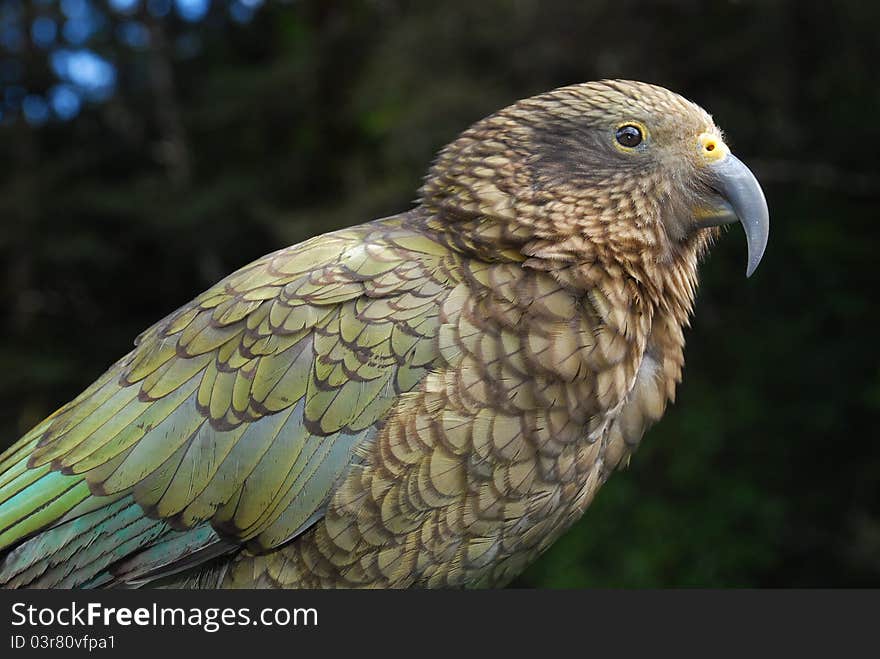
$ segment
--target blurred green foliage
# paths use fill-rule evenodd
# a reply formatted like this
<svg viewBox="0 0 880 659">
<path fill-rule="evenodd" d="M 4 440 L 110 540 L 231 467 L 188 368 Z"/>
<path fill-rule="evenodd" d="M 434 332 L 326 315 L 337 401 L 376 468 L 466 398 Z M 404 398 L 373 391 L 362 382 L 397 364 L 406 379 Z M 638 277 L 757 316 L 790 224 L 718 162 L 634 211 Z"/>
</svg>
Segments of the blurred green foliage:
<svg viewBox="0 0 880 659">
<path fill-rule="evenodd" d="M 606 77 L 638 78 L 668 86 L 709 108 L 763 184 L 771 207 L 772 234 L 764 261 L 752 280 L 744 280 L 745 244 L 736 226 L 719 243 L 706 263 L 677 403 L 648 437 L 628 470 L 613 477 L 584 518 L 517 582 L 522 586 L 880 586 L 880 451 L 877 447 L 880 383 L 877 245 L 880 233 L 877 139 L 880 5 L 860 2 L 808 3 L 785 0 L 726 3 L 534 0 L 424 3 L 391 0 L 269 2 L 244 26 L 207 20 L 195 28 L 170 18 L 152 27 L 168 43 L 185 31 L 198 30 L 204 48 L 186 57 L 156 45 L 137 51 L 106 46 L 105 54 L 124 66 L 116 96 L 68 122 L 33 128 L 21 121 L 0 125 L 0 262 L 3 268 L 0 358 L 0 448 L 77 393 L 129 348 L 135 334 L 235 268 L 268 251 L 324 231 L 407 209 L 434 152 L 474 120 L 517 99 L 564 84 Z M 36 86 L 50 75 L 41 53 L 28 48 L 19 55 Z"/>
</svg>

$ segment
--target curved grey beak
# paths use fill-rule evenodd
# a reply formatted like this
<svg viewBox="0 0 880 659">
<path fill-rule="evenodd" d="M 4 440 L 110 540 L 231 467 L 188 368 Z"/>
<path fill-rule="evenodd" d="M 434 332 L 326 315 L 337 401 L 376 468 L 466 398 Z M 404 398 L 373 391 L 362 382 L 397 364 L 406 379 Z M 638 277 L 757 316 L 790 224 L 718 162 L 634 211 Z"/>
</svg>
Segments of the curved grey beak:
<svg viewBox="0 0 880 659">
<path fill-rule="evenodd" d="M 763 191 L 756 178 L 744 163 L 730 153 L 722 159 L 706 166 L 711 173 L 711 185 L 721 198 L 722 205 L 701 221 L 701 226 L 714 226 L 739 221 L 744 228 L 747 240 L 748 251 L 747 278 L 753 274 L 761 260 L 767 245 L 769 234 L 769 211 Z"/>
</svg>

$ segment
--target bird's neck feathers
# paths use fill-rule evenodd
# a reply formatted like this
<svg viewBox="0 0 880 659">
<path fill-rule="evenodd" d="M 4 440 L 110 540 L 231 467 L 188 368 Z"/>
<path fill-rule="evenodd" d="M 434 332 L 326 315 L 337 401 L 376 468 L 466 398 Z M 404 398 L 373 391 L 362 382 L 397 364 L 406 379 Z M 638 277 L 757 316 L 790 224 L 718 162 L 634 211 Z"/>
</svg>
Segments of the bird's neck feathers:
<svg viewBox="0 0 880 659">
<path fill-rule="evenodd" d="M 531 267 L 564 274 L 566 280 L 585 290 L 603 286 L 608 277 L 627 281 L 632 305 L 652 314 L 659 313 L 673 318 L 679 325 L 686 326 L 692 313 L 697 288 L 699 262 L 710 240 L 707 235 L 694 236 L 683 244 L 671 248 L 667 246 L 657 249 L 652 245 L 640 248 L 593 238 L 590 233 L 558 240 L 535 240 L 524 245 L 524 253 L 530 256 L 526 264 Z"/>
</svg>

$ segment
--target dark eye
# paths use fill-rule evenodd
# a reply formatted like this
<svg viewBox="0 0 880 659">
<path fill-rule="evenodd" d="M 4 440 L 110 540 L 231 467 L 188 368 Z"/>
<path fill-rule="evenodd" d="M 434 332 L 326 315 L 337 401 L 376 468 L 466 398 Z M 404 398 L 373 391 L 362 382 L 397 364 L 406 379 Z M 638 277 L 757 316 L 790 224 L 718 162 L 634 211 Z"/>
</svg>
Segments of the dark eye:
<svg viewBox="0 0 880 659">
<path fill-rule="evenodd" d="M 642 131 L 637 126 L 631 125 L 624 125 L 617 129 L 616 135 L 616 139 L 619 144 L 625 147 L 631 148 L 640 144 L 643 139 Z"/>
</svg>

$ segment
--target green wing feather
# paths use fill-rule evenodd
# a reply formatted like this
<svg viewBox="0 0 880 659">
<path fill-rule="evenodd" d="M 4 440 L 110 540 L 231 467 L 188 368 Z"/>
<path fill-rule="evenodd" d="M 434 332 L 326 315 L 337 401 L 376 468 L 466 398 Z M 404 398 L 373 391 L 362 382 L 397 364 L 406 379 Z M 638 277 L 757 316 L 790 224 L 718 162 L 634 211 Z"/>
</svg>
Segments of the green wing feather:
<svg viewBox="0 0 880 659">
<path fill-rule="evenodd" d="M 321 236 L 267 256 L 234 273 L 139 336 L 133 349 L 76 399 L 40 424 L 0 456 L 0 583 L 103 584 L 123 575 L 131 580 L 204 553 L 207 557 L 242 542 L 264 550 L 280 545 L 314 522 L 361 445 L 370 440 L 379 422 L 402 393 L 413 390 L 435 360 L 439 306 L 456 281 L 456 255 L 426 235 L 395 218 Z"/>
</svg>

